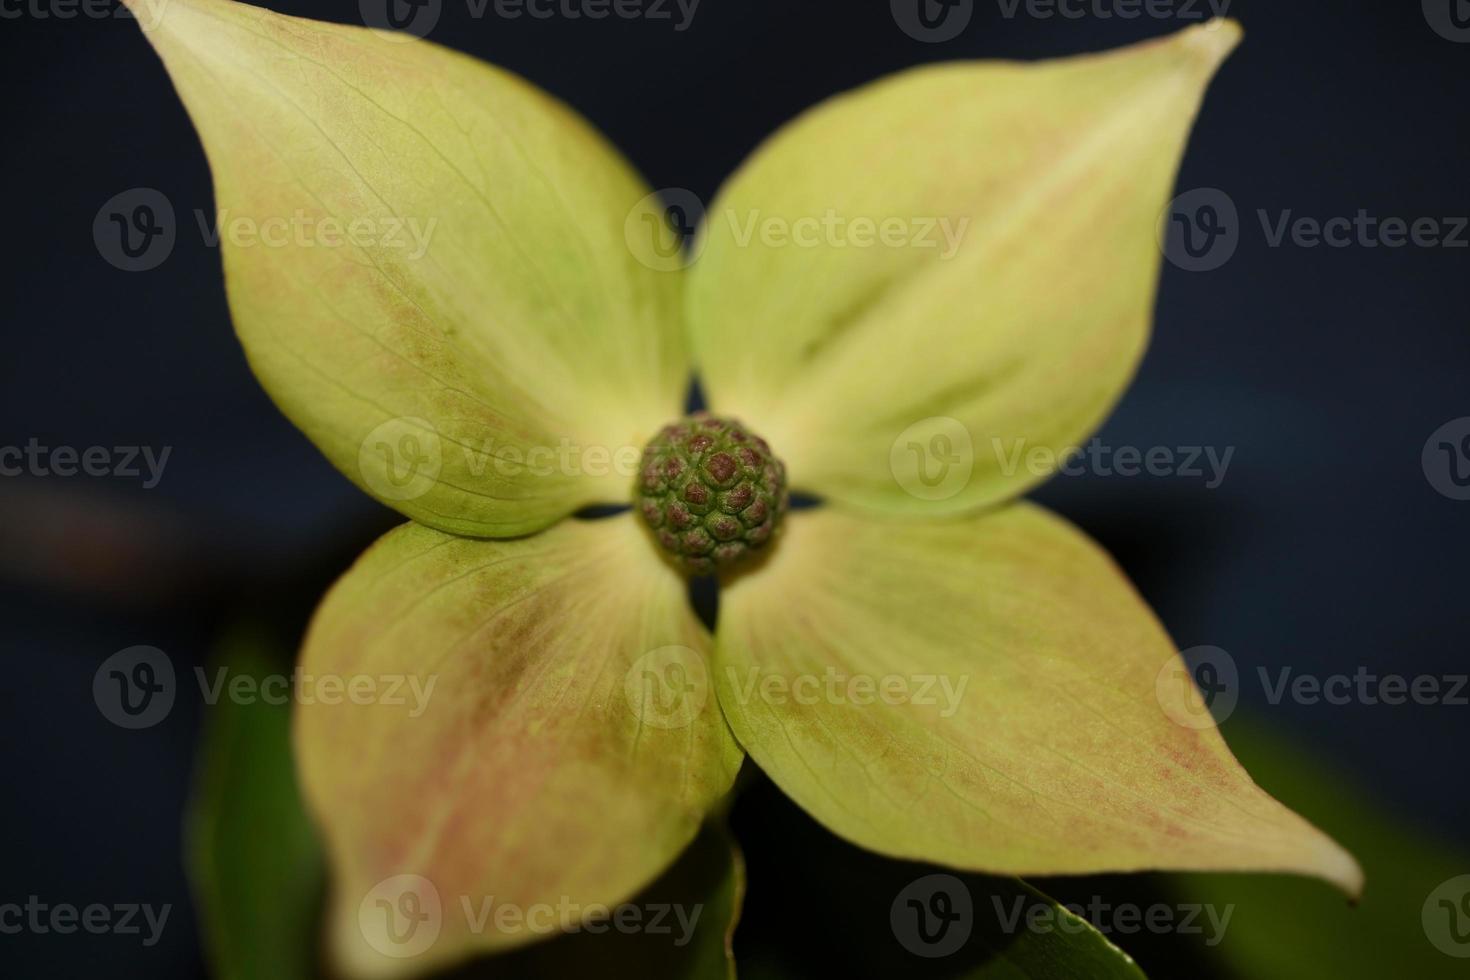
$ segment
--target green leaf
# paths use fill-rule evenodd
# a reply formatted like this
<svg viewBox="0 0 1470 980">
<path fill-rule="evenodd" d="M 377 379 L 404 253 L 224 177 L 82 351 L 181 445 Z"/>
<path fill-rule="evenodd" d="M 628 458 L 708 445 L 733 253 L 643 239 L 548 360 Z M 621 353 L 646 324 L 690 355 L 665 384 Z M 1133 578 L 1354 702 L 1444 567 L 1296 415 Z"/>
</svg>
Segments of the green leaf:
<svg viewBox="0 0 1470 980">
<path fill-rule="evenodd" d="M 1091 924 L 1024 882 L 991 878 L 990 904 L 1002 928 L 1000 934 L 981 932 L 978 941 L 993 955 L 987 961 L 962 975 L 968 980 L 1072 980 L 1083 977 L 1099 980 L 1143 980 L 1144 974 L 1129 956 L 1102 936 Z M 1005 930 L 1008 915 L 1036 924 L 1010 933 Z"/>
<path fill-rule="evenodd" d="M 642 262 L 627 245 L 625 226 L 649 192 L 618 154 L 572 111 L 518 77 L 418 39 L 289 17 L 225 0 L 132 0 L 200 134 L 213 173 L 226 284 L 236 330 L 258 378 L 283 412 L 356 484 L 409 517 L 449 532 L 502 537 L 534 531 L 590 502 L 626 503 L 642 444 L 681 407 L 689 370 L 677 316 L 678 278 Z"/>
<path fill-rule="evenodd" d="M 1348 852 L 1255 786 L 1212 725 L 1192 724 L 1188 709 L 1197 697 L 1172 641 L 1106 554 L 1077 530 L 1037 506 L 1020 504 L 984 514 L 937 522 L 879 521 L 828 508 L 790 514 L 780 544 L 760 567 L 732 581 L 722 595 L 713 681 L 731 728 L 754 761 L 805 810 L 840 836 L 881 853 L 994 874 L 1073 874 L 1150 869 L 1267 870 L 1320 876 L 1355 894 L 1362 874 Z"/>
<path fill-rule="evenodd" d="M 320 604 L 303 647 L 300 670 L 338 693 L 301 700 L 296 713 L 296 756 L 308 804 L 323 830 L 334 874 L 328 937 L 337 963 L 348 972 L 388 976 L 419 972 L 544 938 L 561 923 L 525 910 L 569 905 L 575 915 L 629 899 L 673 862 L 732 783 L 742 756 L 707 685 L 708 635 L 689 609 L 684 579 L 661 559 L 645 528 L 629 513 L 597 521 L 567 520 L 536 536 L 508 541 L 460 539 L 412 523 L 390 532 L 366 552 Z M 513 921 L 472 916 L 489 900 L 523 911 Z M 419 909 L 433 920 L 416 930 Z M 356 684 L 365 694 L 346 698 Z"/>
<path fill-rule="evenodd" d="M 1212 21 L 1165 38 L 1098 55 L 1034 63 L 954 62 L 916 68 L 827 101 L 775 134 L 731 179 L 707 212 L 698 261 L 690 270 L 686 305 L 698 367 L 713 410 L 739 418 L 765 437 L 790 468 L 792 487 L 878 511 L 929 514 L 968 510 L 1016 496 L 1044 478 L 1101 422 L 1129 381 L 1147 343 L 1161 256 L 1155 233 L 1205 84 L 1241 36 L 1233 21 Z"/>
<path fill-rule="evenodd" d="M 1263 785 L 1315 821 L 1355 851 L 1370 882 L 1359 904 L 1350 906 L 1337 895 L 1311 882 L 1241 875 L 1173 877 L 1169 881 L 1180 901 L 1208 903 L 1232 913 L 1223 941 L 1206 952 L 1211 959 L 1240 977 L 1290 977 L 1302 980 L 1382 980 L 1388 976 L 1428 980 L 1466 977 L 1470 962 L 1470 939 L 1457 944 L 1448 928 L 1449 912 L 1437 900 L 1462 901 L 1470 891 L 1470 856 L 1461 846 L 1426 831 L 1408 814 L 1391 812 L 1390 808 L 1342 778 L 1335 766 L 1237 712 L 1225 726 L 1230 744 Z M 1470 918 L 1460 910 L 1458 924 L 1463 935 L 1470 927 Z M 1442 887 L 1460 877 L 1459 887 Z"/>
<path fill-rule="evenodd" d="M 198 754 L 194 790 L 187 817 L 187 864 L 200 915 L 205 943 L 214 975 L 230 980 L 290 980 L 315 976 L 319 913 L 325 877 L 324 859 L 297 792 L 290 754 L 290 709 L 261 700 L 242 702 L 225 696 L 209 709 Z M 214 668 L 227 670 L 227 677 L 263 678 L 280 675 L 272 643 L 256 631 L 236 633 L 224 646 Z"/>
</svg>

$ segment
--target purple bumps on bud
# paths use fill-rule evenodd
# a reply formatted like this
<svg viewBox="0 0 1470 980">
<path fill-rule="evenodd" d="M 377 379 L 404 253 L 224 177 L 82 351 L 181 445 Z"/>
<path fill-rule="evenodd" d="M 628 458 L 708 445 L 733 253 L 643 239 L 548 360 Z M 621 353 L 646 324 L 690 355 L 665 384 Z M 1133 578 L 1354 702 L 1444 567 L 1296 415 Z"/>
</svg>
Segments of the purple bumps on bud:
<svg viewBox="0 0 1470 980">
<path fill-rule="evenodd" d="M 784 464 L 774 456 L 767 443 L 735 420 L 699 413 L 664 427 L 644 450 L 636 490 L 639 511 L 663 548 L 690 574 L 707 574 L 734 563 L 769 542 L 788 506 Z"/>
</svg>

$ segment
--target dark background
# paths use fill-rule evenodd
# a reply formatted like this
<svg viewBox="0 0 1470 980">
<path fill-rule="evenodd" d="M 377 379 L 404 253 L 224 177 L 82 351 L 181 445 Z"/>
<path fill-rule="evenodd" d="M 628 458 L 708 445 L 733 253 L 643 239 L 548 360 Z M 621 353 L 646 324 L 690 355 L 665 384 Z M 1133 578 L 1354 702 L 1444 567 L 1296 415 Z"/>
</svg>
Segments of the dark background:
<svg viewBox="0 0 1470 980">
<path fill-rule="evenodd" d="M 1238 2 L 1228 12 L 1245 23 L 1246 39 L 1209 91 L 1178 185 L 1222 188 L 1240 209 L 1239 250 L 1222 268 L 1196 274 L 1165 265 L 1153 344 L 1140 376 L 1101 435 L 1109 445 L 1236 447 L 1226 479 L 1216 490 L 1186 478 L 1058 477 L 1036 495 L 1095 534 L 1134 578 L 1183 647 L 1207 644 L 1230 650 L 1245 677 L 1241 702 L 1333 761 L 1414 826 L 1466 842 L 1470 793 L 1464 770 L 1470 707 L 1267 704 L 1254 668 L 1291 665 L 1299 672 L 1464 673 L 1470 663 L 1470 504 L 1436 493 L 1421 466 L 1421 449 L 1435 428 L 1470 413 L 1470 343 L 1465 298 L 1470 249 L 1269 246 L 1255 215 L 1445 217 L 1470 213 L 1467 161 L 1470 47 L 1435 33 L 1417 2 Z M 203 971 L 180 855 L 180 823 L 203 705 L 183 696 L 163 724 L 132 733 L 103 719 L 90 696 L 93 671 L 112 652 L 140 643 L 164 648 L 182 673 L 204 660 L 219 630 L 246 608 L 265 611 L 292 632 L 336 571 L 395 517 L 353 488 L 273 408 L 250 374 L 230 328 L 216 251 L 202 243 L 192 212 L 213 210 L 206 160 L 158 59 L 128 19 L 37 17 L 36 0 L 4 0 L 0 24 L 5 242 L 0 278 L 0 445 L 173 447 L 157 488 L 123 477 L 0 477 L 0 717 L 4 805 L 0 901 L 173 903 L 163 940 L 153 949 L 115 936 L 0 936 L 0 957 L 28 975 L 186 976 Z M 967 57 L 1047 57 L 1104 48 L 1175 30 L 1189 19 L 1008 18 L 989 0 L 957 39 L 932 45 L 905 36 L 882 1 L 703 0 L 685 32 L 668 21 L 471 19 L 463 2 L 447 0 L 431 39 L 513 69 L 576 106 L 629 155 L 655 187 L 687 187 L 706 200 L 760 138 L 819 99 L 911 64 Z M 178 245 L 157 269 L 129 274 L 106 263 L 92 237 L 93 218 L 109 197 L 134 187 L 158 188 L 178 214 Z M 751 859 L 753 901 L 781 870 L 782 837 L 764 828 L 798 821 L 772 793 L 756 792 L 735 813 Z M 358 23 L 357 4 L 276 0 L 273 10 Z"/>
</svg>

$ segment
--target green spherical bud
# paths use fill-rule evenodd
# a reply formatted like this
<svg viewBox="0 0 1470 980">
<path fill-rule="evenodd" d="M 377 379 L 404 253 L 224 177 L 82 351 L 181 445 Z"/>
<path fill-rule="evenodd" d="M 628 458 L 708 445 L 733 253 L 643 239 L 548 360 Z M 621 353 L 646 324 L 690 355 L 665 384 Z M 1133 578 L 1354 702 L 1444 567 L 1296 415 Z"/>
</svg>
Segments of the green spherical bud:
<svg viewBox="0 0 1470 980">
<path fill-rule="evenodd" d="M 663 548 L 687 571 L 702 575 L 729 566 L 770 541 L 788 505 L 784 463 L 775 457 L 767 443 L 736 421 L 701 412 L 663 428 L 644 450 L 636 490 L 639 511 Z"/>
</svg>

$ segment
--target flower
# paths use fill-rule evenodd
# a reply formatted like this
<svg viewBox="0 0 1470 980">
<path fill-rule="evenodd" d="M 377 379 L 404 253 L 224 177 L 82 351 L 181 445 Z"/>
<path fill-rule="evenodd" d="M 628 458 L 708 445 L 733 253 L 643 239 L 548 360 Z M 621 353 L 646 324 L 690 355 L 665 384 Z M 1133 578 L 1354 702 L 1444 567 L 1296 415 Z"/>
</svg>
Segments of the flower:
<svg viewBox="0 0 1470 980">
<path fill-rule="evenodd" d="M 630 167 L 570 110 L 515 76 L 416 39 L 286 17 L 223 0 L 172 0 L 149 32 L 205 143 L 220 208 L 262 227 L 287 220 L 317 231 L 271 244 L 225 240 L 222 250 L 232 317 L 253 369 L 282 411 L 353 481 L 412 520 L 373 545 L 324 598 L 304 644 L 301 669 L 324 678 L 403 677 L 437 682 L 422 714 L 383 699 L 300 705 L 294 734 L 300 777 L 334 865 L 332 944 L 345 968 L 368 974 L 422 969 L 535 938 L 532 927 L 478 930 L 452 917 L 417 959 L 392 959 L 360 910 L 383 880 L 419 874 L 442 896 L 492 895 L 509 904 L 620 902 L 667 867 L 730 788 L 745 754 L 827 828 L 873 851 L 973 870 L 1020 875 L 1168 868 L 1287 871 L 1318 875 L 1355 894 L 1362 874 L 1349 854 L 1251 783 L 1212 724 L 1171 640 L 1108 557 L 1073 526 L 1018 497 L 1047 473 L 1011 466 L 989 446 L 1025 444 L 1054 462 L 1097 426 L 1123 390 L 1145 347 L 1159 262 L 1155 227 L 1205 84 L 1240 36 L 1223 20 L 1116 52 L 1034 64 L 954 63 L 911 70 L 820 105 L 777 133 L 729 180 L 705 221 L 696 263 L 651 243 L 662 214 Z M 768 505 L 791 487 L 824 501 L 745 541 L 758 556 L 726 577 L 713 637 L 689 610 L 684 578 L 640 520 L 665 521 L 679 504 L 655 486 L 650 507 L 592 521 L 575 515 L 588 505 L 631 502 L 643 448 L 677 418 L 693 368 L 728 439 L 740 423 L 787 468 L 751 463 Z M 433 230 L 411 251 L 394 242 L 403 227 Z M 697 492 L 720 495 L 739 475 L 726 468 Z"/>
</svg>

